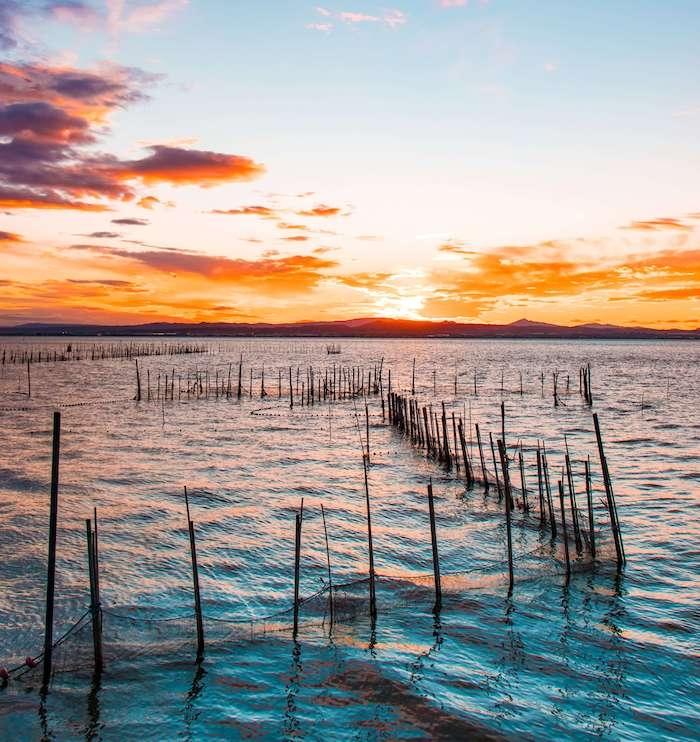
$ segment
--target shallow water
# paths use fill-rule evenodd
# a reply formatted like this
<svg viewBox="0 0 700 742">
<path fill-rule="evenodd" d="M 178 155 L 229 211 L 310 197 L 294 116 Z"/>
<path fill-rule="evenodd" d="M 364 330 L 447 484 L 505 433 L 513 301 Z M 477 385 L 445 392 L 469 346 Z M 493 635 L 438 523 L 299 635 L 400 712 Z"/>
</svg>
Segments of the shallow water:
<svg viewBox="0 0 700 742">
<path fill-rule="evenodd" d="M 89 605 L 84 520 L 98 512 L 106 668 L 98 682 L 90 672 L 90 637 L 87 624 L 57 649 L 56 672 L 46 701 L 40 701 L 36 672 L 12 680 L 0 694 L 0 738 L 259 738 L 407 739 L 485 737 L 549 738 L 586 737 L 668 739 L 697 738 L 699 685 L 700 447 L 700 349 L 692 342 L 342 340 L 342 355 L 327 357 L 325 340 L 206 340 L 207 354 L 139 358 L 143 382 L 174 371 L 183 381 L 197 369 L 225 377 L 243 353 L 244 398 L 179 399 L 135 402 L 134 362 L 126 359 L 32 364 L 30 399 L 26 396 L 26 368 L 8 363 L 0 369 L 0 547 L 0 663 L 11 668 L 42 649 L 52 409 L 62 409 L 56 637 L 71 627 Z M 514 512 L 515 587 L 508 597 L 504 505 L 479 485 L 468 491 L 459 477 L 426 458 L 383 420 L 379 396 L 370 396 L 370 486 L 378 604 L 376 625 L 369 618 L 366 514 L 360 436 L 364 434 L 364 400 L 289 408 L 287 367 L 374 366 L 384 357 L 384 385 L 391 368 L 393 388 L 410 392 L 412 359 L 416 357 L 416 395 L 422 403 L 446 404 L 496 437 L 500 430 L 500 401 L 506 402 L 506 437 L 511 455 L 523 441 L 529 490 L 536 489 L 536 440 L 546 440 L 553 483 L 561 476 L 566 433 L 579 494 L 583 491 L 583 459 L 591 454 L 599 557 L 581 554 L 567 585 L 561 540 L 541 528 L 537 512 Z M 628 564 L 617 574 L 590 410 L 578 394 L 578 368 L 589 361 L 593 368 L 594 411 L 599 413 L 618 506 Z M 327 591 L 302 606 L 298 641 L 291 636 L 291 613 L 260 620 L 292 606 L 294 515 L 304 497 L 300 593 L 308 597 L 324 586 L 328 571 L 320 503 L 325 507 L 334 583 L 352 583 L 337 591 L 332 629 Z M 187 484 L 196 532 L 207 648 L 202 667 L 195 665 L 193 601 L 183 486 Z M 443 609 L 434 616 L 426 484 L 433 477 L 443 588 Z M 2 345 L 65 350 L 65 341 L 26 339 Z M 562 404 L 553 406 L 551 374 L 558 369 Z M 268 397 L 259 397 L 263 362 Z M 247 395 L 250 367 L 254 368 L 253 399 Z M 278 369 L 283 369 L 282 398 L 278 399 Z"/>
</svg>

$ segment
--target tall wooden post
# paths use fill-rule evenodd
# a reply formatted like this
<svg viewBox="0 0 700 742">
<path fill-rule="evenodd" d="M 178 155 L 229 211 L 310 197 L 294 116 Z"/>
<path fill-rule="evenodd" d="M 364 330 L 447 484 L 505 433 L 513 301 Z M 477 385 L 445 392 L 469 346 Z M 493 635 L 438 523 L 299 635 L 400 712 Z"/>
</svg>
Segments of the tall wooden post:
<svg viewBox="0 0 700 742">
<path fill-rule="evenodd" d="M 512 501 L 510 480 L 505 446 L 501 440 L 497 441 L 499 451 L 504 481 L 505 495 L 505 510 L 506 518 L 507 540 L 508 563 L 509 569 L 509 592 L 512 592 L 514 583 L 513 564 L 511 521 L 511 515 Z"/>
<path fill-rule="evenodd" d="M 593 506 L 591 481 L 590 462 L 590 457 L 588 457 L 584 463 L 585 467 L 585 477 L 587 500 L 589 524 L 589 532 L 591 551 L 592 556 L 595 558 L 596 554 Z"/>
<path fill-rule="evenodd" d="M 141 401 L 142 396 L 141 391 L 141 385 L 140 374 L 139 370 L 138 359 L 135 359 L 136 374 L 137 390 L 136 397 L 136 401 Z"/>
<path fill-rule="evenodd" d="M 431 537 L 434 578 L 435 592 L 435 601 L 433 609 L 434 614 L 440 613 L 442 597 L 438 546 L 436 532 L 433 492 L 432 481 L 427 486 Z"/>
<path fill-rule="evenodd" d="M 96 549 L 96 533 L 92 529 L 92 523 L 90 519 L 86 519 L 86 530 L 90 594 L 91 599 L 90 606 L 92 629 L 94 659 L 94 663 L 96 672 L 100 672 L 103 667 L 102 645 L 101 638 L 101 613 L 98 582 L 98 565 Z"/>
<path fill-rule="evenodd" d="M 50 682 L 52 667 L 53 632 L 55 582 L 57 529 L 60 440 L 61 415 L 57 410 L 53 415 L 52 456 L 50 493 L 50 509 L 48 547 L 47 582 L 45 620 L 45 631 L 43 657 L 43 685 L 46 689 Z"/>
<path fill-rule="evenodd" d="M 568 540 L 564 502 L 564 490 L 562 481 L 560 479 L 558 483 L 561 514 L 563 538 L 565 550 L 567 582 L 570 574 L 570 558 Z"/>
<path fill-rule="evenodd" d="M 485 466 L 485 461 L 481 437 L 480 431 L 478 423 L 475 423 L 475 427 L 477 438 L 483 480 L 484 484 L 485 491 L 488 492 L 489 488 L 489 482 Z"/>
<path fill-rule="evenodd" d="M 321 509 L 325 540 L 327 559 L 327 567 L 329 591 L 329 598 L 330 620 L 331 625 L 333 625 L 334 617 L 334 601 L 332 577 L 329 544 L 328 534 L 324 507 L 321 502 Z"/>
<path fill-rule="evenodd" d="M 191 556 L 193 580 L 193 585 L 195 605 L 195 611 L 197 638 L 197 662 L 202 661 L 204 654 L 204 638 L 200 590 L 194 524 L 190 517 L 188 496 L 186 486 L 184 489 L 185 495 L 187 514 Z"/>
<path fill-rule="evenodd" d="M 624 549 L 622 541 L 613 490 L 606 457 L 604 451 L 601 432 L 597 413 L 593 413 L 593 417 L 598 447 L 599 455 L 606 493 L 608 508 L 610 515 L 611 523 L 616 551 L 618 568 L 625 564 L 625 558 Z"/>
<path fill-rule="evenodd" d="M 295 552 L 294 575 L 294 601 L 293 624 L 293 637 L 296 639 L 298 631 L 299 604 L 300 561 L 301 532 L 302 524 L 302 515 L 298 512 L 295 516 Z"/>
<path fill-rule="evenodd" d="M 368 535 L 369 576 L 370 602 L 370 614 L 373 621 L 377 616 L 376 606 L 376 596 L 375 575 L 372 532 L 371 521 L 371 512 L 368 479 L 368 471 L 367 462 L 363 457 L 364 478 L 364 482 L 366 498 L 366 504 Z"/>
</svg>

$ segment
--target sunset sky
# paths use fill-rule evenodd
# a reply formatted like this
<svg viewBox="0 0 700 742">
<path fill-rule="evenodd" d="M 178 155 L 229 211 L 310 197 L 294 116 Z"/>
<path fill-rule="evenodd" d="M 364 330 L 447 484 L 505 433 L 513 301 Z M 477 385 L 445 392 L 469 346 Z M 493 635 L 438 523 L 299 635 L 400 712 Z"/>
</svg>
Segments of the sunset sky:
<svg viewBox="0 0 700 742">
<path fill-rule="evenodd" d="M 0 0 L 0 322 L 293 321 L 377 316 L 474 322 L 508 322 L 523 318 L 569 324 L 596 322 L 663 327 L 700 327 L 700 5 L 697 0 L 402 0 L 315 4 L 294 0 Z"/>
</svg>

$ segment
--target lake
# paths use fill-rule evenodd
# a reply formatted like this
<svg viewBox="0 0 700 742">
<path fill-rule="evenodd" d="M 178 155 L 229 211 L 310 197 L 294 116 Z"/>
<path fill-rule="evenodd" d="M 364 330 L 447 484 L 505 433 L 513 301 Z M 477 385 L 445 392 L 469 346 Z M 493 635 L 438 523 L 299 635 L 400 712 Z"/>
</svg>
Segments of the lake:
<svg viewBox="0 0 700 742">
<path fill-rule="evenodd" d="M 0 374 L 0 664 L 12 669 L 42 650 L 46 575 L 52 412 L 62 414 L 56 585 L 55 639 L 73 627 L 90 605 L 85 522 L 97 510 L 105 670 L 93 674 L 90 623 L 85 617 L 56 649 L 50 692 L 42 699 L 38 671 L 15 672 L 0 694 L 0 737 L 22 739 L 326 738 L 333 739 L 578 738 L 697 739 L 700 693 L 700 346 L 692 341 L 346 340 L 329 356 L 326 340 L 7 338 Z M 509 595 L 504 504 L 493 487 L 466 487 L 463 468 L 447 470 L 388 423 L 385 400 L 390 370 L 393 390 L 411 396 L 415 358 L 415 399 L 463 418 L 468 456 L 479 469 L 475 422 L 484 437 L 500 438 L 502 401 L 512 484 L 521 487 L 518 453 L 522 453 L 531 510 L 516 496 L 512 527 L 514 587 Z M 590 456 L 597 555 L 571 547 L 572 574 L 566 579 L 561 532 L 554 538 L 537 511 L 537 441 L 545 441 L 554 494 L 568 445 L 579 506 L 585 511 L 584 461 Z M 333 368 L 382 370 L 382 393 L 303 405 L 295 383 L 332 379 Z M 599 416 L 628 561 L 618 572 L 591 412 Z M 131 342 L 162 350 L 188 342 L 206 352 L 138 357 L 143 399 L 137 402 L 134 358 L 92 358 L 94 346 L 128 346 Z M 185 487 L 196 536 L 205 642 L 205 660 L 198 665 Z M 366 503 L 364 486 L 365 402 L 369 418 L 369 484 L 376 579 L 377 621 L 370 618 Z M 441 611 L 433 613 L 434 587 L 427 485 L 432 479 L 443 596 Z M 295 519 L 304 498 L 301 543 L 299 632 L 292 636 Z M 591 363 L 593 407 L 579 395 L 579 369 Z M 334 618 L 329 620 L 328 557 L 331 564 Z M 22 352 L 34 353 L 29 386 Z M 242 356 L 242 397 L 237 397 L 238 365 Z M 558 405 L 553 404 L 553 373 L 557 373 Z M 491 449 L 485 444 L 486 466 L 493 471 Z M 290 408 L 289 368 L 296 400 Z"/>
</svg>

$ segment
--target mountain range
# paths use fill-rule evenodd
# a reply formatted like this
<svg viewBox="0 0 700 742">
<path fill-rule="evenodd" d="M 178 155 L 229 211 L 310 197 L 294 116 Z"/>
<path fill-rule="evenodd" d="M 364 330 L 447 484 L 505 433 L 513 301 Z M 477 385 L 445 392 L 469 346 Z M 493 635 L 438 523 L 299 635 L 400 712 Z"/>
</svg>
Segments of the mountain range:
<svg viewBox="0 0 700 742">
<path fill-rule="evenodd" d="M 387 318 L 360 318 L 348 320 L 284 323 L 179 323 L 163 322 L 127 325 L 76 324 L 50 323 L 28 323 L 0 328 L 0 335 L 11 336 L 170 336 L 237 337 L 407 338 L 502 338 L 599 339 L 700 339 L 700 328 L 686 330 L 620 326 L 596 323 L 567 326 L 522 319 L 508 324 L 491 324 L 419 321 Z"/>
</svg>

